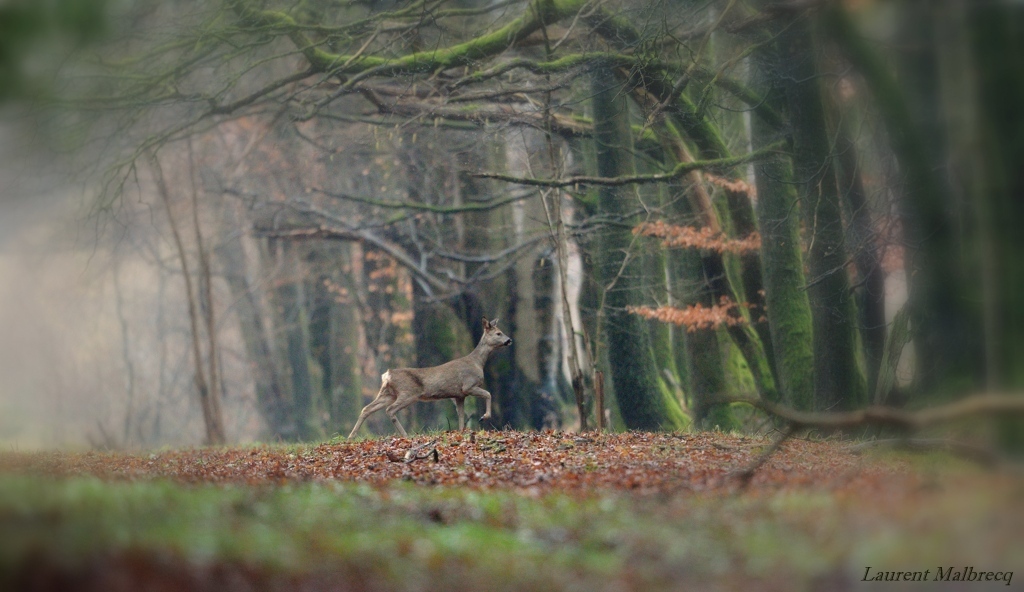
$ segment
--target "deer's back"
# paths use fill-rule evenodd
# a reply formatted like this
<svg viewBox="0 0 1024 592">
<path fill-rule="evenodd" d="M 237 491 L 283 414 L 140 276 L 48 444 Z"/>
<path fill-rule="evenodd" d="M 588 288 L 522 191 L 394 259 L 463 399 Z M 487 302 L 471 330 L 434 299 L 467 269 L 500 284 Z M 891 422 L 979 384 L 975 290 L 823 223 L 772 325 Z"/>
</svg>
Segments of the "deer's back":
<svg viewBox="0 0 1024 592">
<path fill-rule="evenodd" d="M 420 395 L 420 399 L 435 399 L 463 397 L 463 387 L 480 385 L 483 381 L 483 371 L 474 364 L 464 358 L 460 358 L 435 367 L 423 368 L 405 368 L 390 370 L 390 382 L 399 394 L 409 394 Z"/>
</svg>

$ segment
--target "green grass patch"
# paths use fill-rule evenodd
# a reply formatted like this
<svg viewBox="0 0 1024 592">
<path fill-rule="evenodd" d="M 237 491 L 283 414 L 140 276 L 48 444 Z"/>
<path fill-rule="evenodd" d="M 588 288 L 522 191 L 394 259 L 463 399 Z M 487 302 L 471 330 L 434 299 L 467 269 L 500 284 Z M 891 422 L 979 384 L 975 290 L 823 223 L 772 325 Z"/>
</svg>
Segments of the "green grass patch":
<svg viewBox="0 0 1024 592">
<path fill-rule="evenodd" d="M 933 569 L 940 565 L 973 565 L 978 569 L 1021 570 L 1024 487 L 1019 480 L 979 475 L 987 483 L 978 489 L 959 472 L 953 481 L 919 491 L 879 491 L 877 499 L 849 492 L 807 489 L 707 495 L 692 494 L 635 496 L 623 493 L 526 495 L 512 490 L 483 490 L 398 484 L 382 487 L 331 481 L 269 485 L 188 485 L 162 480 L 109 482 L 90 477 L 52 478 L 28 475 L 0 475 L 0 585 L 40 557 L 74 575 L 105 558 L 125 555 L 155 557 L 179 571 L 215 565 L 235 566 L 259 582 L 291 582 L 265 589 L 283 589 L 307 577 L 353 578 L 370 589 L 485 589 L 489 590 L 632 589 L 676 589 L 687 584 L 715 590 L 759 585 L 809 590 L 824 581 L 855 582 L 869 565 L 876 569 Z"/>
</svg>

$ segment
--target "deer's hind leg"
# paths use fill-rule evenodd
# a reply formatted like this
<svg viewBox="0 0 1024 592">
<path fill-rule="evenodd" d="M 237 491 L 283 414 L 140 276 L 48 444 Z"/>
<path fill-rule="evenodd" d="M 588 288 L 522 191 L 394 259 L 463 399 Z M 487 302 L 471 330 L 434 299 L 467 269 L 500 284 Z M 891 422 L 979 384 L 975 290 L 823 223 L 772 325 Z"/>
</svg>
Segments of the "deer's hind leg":
<svg viewBox="0 0 1024 592">
<path fill-rule="evenodd" d="M 397 397 L 386 378 L 377 396 L 372 402 L 363 408 L 354 427 L 348 437 L 350 439 L 354 436 L 367 418 L 381 409 L 386 407 L 394 402 Z"/>
<path fill-rule="evenodd" d="M 397 416 L 397 412 L 411 405 L 418 400 L 414 397 L 397 397 L 385 410 L 386 413 L 403 437 L 408 437 L 408 434 L 400 422 Z"/>
<path fill-rule="evenodd" d="M 459 432 L 463 431 L 465 427 L 465 414 L 464 407 L 465 397 L 455 397 L 453 400 L 455 404 L 457 412 L 459 423 Z"/>
</svg>

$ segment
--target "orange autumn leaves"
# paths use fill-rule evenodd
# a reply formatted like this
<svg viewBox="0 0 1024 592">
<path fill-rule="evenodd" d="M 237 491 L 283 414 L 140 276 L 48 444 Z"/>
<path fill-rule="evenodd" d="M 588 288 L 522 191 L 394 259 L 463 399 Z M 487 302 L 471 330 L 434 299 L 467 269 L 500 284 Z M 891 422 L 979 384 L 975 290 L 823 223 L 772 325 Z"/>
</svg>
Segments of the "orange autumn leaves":
<svg viewBox="0 0 1024 592">
<path fill-rule="evenodd" d="M 627 307 L 628 312 L 650 319 L 686 327 L 688 333 L 703 329 L 712 329 L 724 325 L 733 326 L 747 323 L 746 319 L 737 313 L 739 304 L 723 296 L 718 305 L 704 306 L 699 303 L 682 308 L 663 306 L 655 308 L 646 306 L 635 307 L 631 306 Z"/>
<path fill-rule="evenodd" d="M 660 221 L 641 223 L 632 230 L 634 234 L 659 238 L 664 248 L 693 248 L 737 255 L 742 255 L 760 250 L 761 238 L 757 232 L 741 239 L 728 238 L 724 233 L 716 231 L 708 227 L 696 228 L 688 226 L 670 224 Z M 651 307 L 647 306 L 631 306 L 626 308 L 628 312 L 650 319 L 686 327 L 688 332 L 706 329 L 714 329 L 722 325 L 733 326 L 746 323 L 747 319 L 740 312 L 740 304 L 723 296 L 717 304 L 706 306 L 699 303 L 681 308 L 670 306 Z"/>
<path fill-rule="evenodd" d="M 661 220 L 653 222 L 644 222 L 634 228 L 632 233 L 660 238 L 663 246 L 669 248 L 696 248 L 740 255 L 759 250 L 761 246 L 761 239 L 759 233 L 754 233 L 745 238 L 739 239 L 728 238 L 723 233 L 715 231 L 708 227 L 698 228 L 687 226 L 669 224 Z"/>
</svg>

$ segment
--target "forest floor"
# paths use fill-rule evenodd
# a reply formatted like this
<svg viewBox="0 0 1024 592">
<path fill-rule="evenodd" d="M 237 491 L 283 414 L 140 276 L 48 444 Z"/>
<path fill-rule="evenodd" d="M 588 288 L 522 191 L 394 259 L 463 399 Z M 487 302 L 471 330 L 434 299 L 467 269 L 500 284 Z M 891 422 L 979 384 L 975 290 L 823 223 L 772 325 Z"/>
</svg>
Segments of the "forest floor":
<svg viewBox="0 0 1024 592">
<path fill-rule="evenodd" d="M 765 589 L 883 590 L 907 585 L 947 590 L 1004 588 L 1007 572 L 1017 572 L 1010 589 L 1024 586 L 1024 478 L 1009 470 L 991 471 L 938 453 L 916 454 L 867 450 L 836 440 L 789 440 L 746 482 L 738 475 L 772 445 L 772 439 L 712 433 L 674 434 L 659 433 L 585 434 L 506 432 L 455 433 L 310 444 L 161 450 L 142 453 L 58 452 L 0 454 L 0 588 L 22 590 L 583 590 Z M 916 571 L 927 583 L 865 582 L 882 571 Z M 1000 573 L 1000 581 L 957 581 L 967 571 Z M 944 570 L 949 581 L 935 581 L 937 568 Z"/>
</svg>

